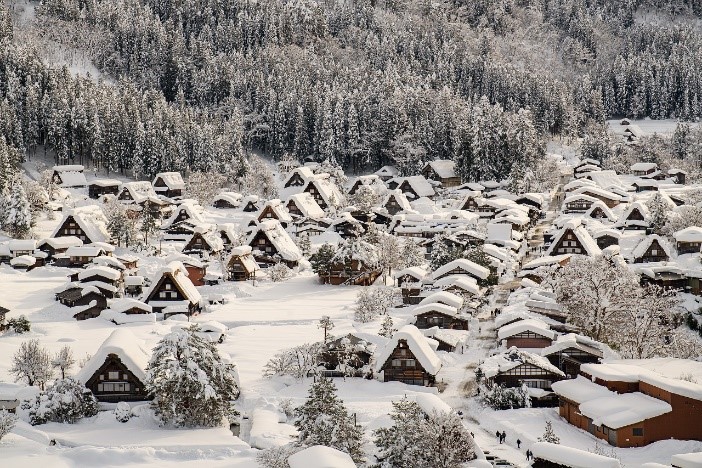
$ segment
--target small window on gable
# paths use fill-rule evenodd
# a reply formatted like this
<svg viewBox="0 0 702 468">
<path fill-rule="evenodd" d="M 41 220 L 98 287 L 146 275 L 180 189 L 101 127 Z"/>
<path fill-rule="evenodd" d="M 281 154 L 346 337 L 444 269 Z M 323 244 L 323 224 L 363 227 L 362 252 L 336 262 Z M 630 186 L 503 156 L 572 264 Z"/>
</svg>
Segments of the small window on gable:
<svg viewBox="0 0 702 468">
<path fill-rule="evenodd" d="M 638 428 L 634 427 L 636 428 L 632 428 L 632 432 L 633 436 L 643 436 L 644 434 L 644 429 L 642 428 Z"/>
</svg>

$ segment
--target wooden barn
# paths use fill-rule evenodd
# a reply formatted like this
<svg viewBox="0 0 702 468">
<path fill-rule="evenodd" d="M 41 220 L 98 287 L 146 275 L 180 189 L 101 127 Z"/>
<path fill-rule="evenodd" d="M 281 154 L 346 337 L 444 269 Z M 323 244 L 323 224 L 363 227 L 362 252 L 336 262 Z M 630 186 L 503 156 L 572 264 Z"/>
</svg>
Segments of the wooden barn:
<svg viewBox="0 0 702 468">
<path fill-rule="evenodd" d="M 260 269 L 252 254 L 252 248 L 249 246 L 240 246 L 233 249 L 232 250 L 226 264 L 227 266 L 228 279 L 231 281 L 245 281 L 255 279 L 256 272 Z"/>
<path fill-rule="evenodd" d="M 180 262 L 171 262 L 161 272 L 161 277 L 154 281 L 149 289 L 144 296 L 143 302 L 151 306 L 154 312 L 158 313 L 163 312 L 165 317 L 166 315 L 183 314 L 190 316 L 200 313 L 203 301 L 202 297 L 189 278 L 184 265 Z"/>
<path fill-rule="evenodd" d="M 382 372 L 384 382 L 396 381 L 411 385 L 434 386 L 437 374 L 441 368 L 442 364 L 441 360 L 436 353 L 425 336 L 414 325 L 407 325 L 395 333 L 383 350 L 378 354 L 375 365 L 375 369 L 378 374 Z"/>
<path fill-rule="evenodd" d="M 150 400 L 152 398 L 147 392 L 145 387 L 146 377 L 146 370 L 150 356 L 131 331 L 124 329 L 118 329 L 113 332 L 85 364 L 76 377 L 78 381 L 83 382 L 99 401 L 108 403 L 140 401 Z"/>
<path fill-rule="evenodd" d="M 636 246 L 632 252 L 634 263 L 641 263 L 664 262 L 670 260 L 671 252 L 670 246 L 666 240 L 655 234 L 647 236 Z"/>
</svg>

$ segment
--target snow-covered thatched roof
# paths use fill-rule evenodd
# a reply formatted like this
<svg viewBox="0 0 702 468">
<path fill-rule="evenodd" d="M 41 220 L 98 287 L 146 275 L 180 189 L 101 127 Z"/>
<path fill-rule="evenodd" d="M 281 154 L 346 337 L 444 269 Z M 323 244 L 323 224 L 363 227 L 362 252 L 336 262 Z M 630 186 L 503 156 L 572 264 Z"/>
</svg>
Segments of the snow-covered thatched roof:
<svg viewBox="0 0 702 468">
<path fill-rule="evenodd" d="M 550 329 L 550 327 L 541 320 L 531 319 L 523 319 L 504 326 L 498 330 L 498 340 L 503 340 L 524 332 L 531 332 L 552 340 L 556 337 L 556 333 Z"/>
<path fill-rule="evenodd" d="M 394 190 L 388 191 L 381 205 L 381 206 L 385 206 L 392 198 L 396 201 L 402 211 L 411 211 L 412 207 L 409 201 L 405 195 L 398 189 Z"/>
<path fill-rule="evenodd" d="M 503 353 L 492 356 L 486 359 L 479 367 L 487 378 L 491 378 L 497 375 L 508 371 L 524 364 L 529 364 L 540 368 L 550 373 L 565 377 L 565 375 L 561 370 L 554 366 L 545 358 L 541 356 L 521 350 L 515 347 L 512 347 Z"/>
<path fill-rule="evenodd" d="M 573 333 L 570 333 L 556 337 L 558 338 L 553 342 L 551 346 L 541 349 L 541 356 L 547 356 L 571 348 L 579 350 L 596 356 L 603 357 L 602 344 L 588 337 Z"/>
<path fill-rule="evenodd" d="M 484 280 L 489 276 L 490 272 L 488 269 L 469 260 L 465 259 L 456 259 L 437 269 L 433 272 L 432 276 L 434 279 L 438 279 L 443 276 L 456 269 L 463 270 L 469 275 Z"/>
<path fill-rule="evenodd" d="M 188 277 L 188 272 L 183 263 L 177 261 L 173 261 L 161 269 L 161 276 L 167 275 L 171 277 L 178 288 L 185 297 L 187 301 L 193 304 L 198 304 L 202 303 L 202 298 L 199 292 Z M 160 281 L 155 279 L 147 292 L 142 296 L 145 298 L 149 298 L 158 286 Z M 155 297 L 156 301 L 158 301 L 158 297 Z"/>
<path fill-rule="evenodd" d="M 345 197 L 334 182 L 333 182 L 324 174 L 318 174 L 311 179 L 308 183 L 313 184 L 319 194 L 326 205 L 330 207 L 337 207 L 343 205 L 345 201 Z"/>
<path fill-rule="evenodd" d="M 667 240 L 663 238 L 656 234 L 652 234 L 643 238 L 632 251 L 632 255 L 635 259 L 643 257 L 654 241 L 657 241 L 665 253 L 668 258 L 671 258 L 672 249 L 670 245 Z"/>
<path fill-rule="evenodd" d="M 133 308 L 139 309 L 151 313 L 152 311 L 152 307 L 144 302 L 132 298 L 128 298 L 120 298 L 112 302 L 109 307 L 110 310 L 120 313 L 122 313 Z"/>
<path fill-rule="evenodd" d="M 254 272 L 260 269 L 257 262 L 255 260 L 252 255 L 252 250 L 251 246 L 245 245 L 247 246 L 240 246 L 232 249 L 226 263 L 229 265 L 233 257 L 238 257 L 243 266 L 247 272 Z"/>
<path fill-rule="evenodd" d="M 79 271 L 78 275 L 78 279 L 81 281 L 92 276 L 98 276 L 114 282 L 120 279 L 122 275 L 118 270 L 105 266 L 92 266 L 92 267 Z"/>
<path fill-rule="evenodd" d="M 65 211 L 63 219 L 58 224 L 51 236 L 55 238 L 66 221 L 71 215 L 78 225 L 88 238 L 89 242 L 106 242 L 111 238 L 107 229 L 107 220 L 100 206 L 96 205 L 89 205 Z"/>
<path fill-rule="evenodd" d="M 687 228 L 680 230 L 674 233 L 674 237 L 677 242 L 691 243 L 695 243 L 702 242 L 702 227 L 692 226 Z"/>
<path fill-rule="evenodd" d="M 380 176 L 381 177 L 395 177 L 398 173 L 397 169 L 393 166 L 392 166 L 387 165 L 382 167 L 373 174 Z"/>
<path fill-rule="evenodd" d="M 123 184 L 122 189 L 128 192 L 135 203 L 141 203 L 147 200 L 153 200 L 157 199 L 157 195 L 151 183 L 147 181 L 134 181 Z"/>
<path fill-rule="evenodd" d="M 454 308 L 459 309 L 463 306 L 464 301 L 462 297 L 447 291 L 440 291 L 431 294 L 423 299 L 418 305 L 426 305 L 438 303 L 445 304 Z"/>
<path fill-rule="evenodd" d="M 464 275 L 449 275 L 437 280 L 432 284 L 435 286 L 444 289 L 455 287 L 474 295 L 479 295 L 481 291 L 475 279 L 472 277 Z"/>
<path fill-rule="evenodd" d="M 318 219 L 324 218 L 325 214 L 323 209 L 319 205 L 311 194 L 306 192 L 302 192 L 289 196 L 288 203 L 292 201 L 297 207 L 305 218 Z"/>
<path fill-rule="evenodd" d="M 266 236 L 276 249 L 281 258 L 286 261 L 299 261 L 302 257 L 302 252 L 282 226 L 277 220 L 267 220 L 260 223 L 254 231 L 250 235 L 247 243 L 250 245 L 253 240 L 259 232 Z"/>
<path fill-rule="evenodd" d="M 273 213 L 276 219 L 283 223 L 288 223 L 292 222 L 292 218 L 286 207 L 280 199 L 272 199 L 267 201 L 260 210 L 259 215 L 260 217 L 266 209 L 270 209 Z M 261 218 L 262 220 L 267 218 Z"/>
<path fill-rule="evenodd" d="M 413 176 L 397 178 L 391 180 L 396 182 L 399 188 L 405 182 L 410 186 L 412 190 L 418 198 L 425 197 L 431 197 L 435 195 L 435 192 L 432 186 L 427 180 L 424 176 L 418 175 Z"/>
<path fill-rule="evenodd" d="M 393 335 L 393 336 L 379 354 L 376 360 L 376 372 L 381 372 L 388 359 L 392 354 L 397 345 L 399 340 L 405 340 L 411 352 L 419 362 L 426 372 L 432 375 L 436 375 L 442 366 L 442 361 L 429 344 L 426 337 L 413 325 L 406 325 Z"/>
<path fill-rule="evenodd" d="M 235 207 L 239 206 L 243 197 L 240 193 L 236 192 L 226 191 L 228 192 L 221 192 L 214 197 L 213 203 L 219 201 L 224 201 L 230 204 Z"/>
<path fill-rule="evenodd" d="M 396 279 L 405 276 L 410 276 L 418 282 L 422 281 L 427 275 L 427 272 L 425 268 L 418 266 L 410 267 L 399 270 L 393 271 L 392 277 Z"/>
<path fill-rule="evenodd" d="M 84 174 L 84 167 L 81 165 L 62 165 L 53 167 L 54 172 L 58 174 L 61 179 L 61 183 L 59 185 L 66 188 L 71 187 L 84 187 L 88 184 Z"/>
<path fill-rule="evenodd" d="M 605 203 L 597 199 L 586 212 L 585 215 L 587 217 L 593 217 L 592 213 L 597 209 L 601 210 L 605 216 L 607 220 L 612 221 L 610 222 L 615 222 L 617 218 L 611 210 Z"/>
<path fill-rule="evenodd" d="M 580 244 L 584 249 L 587 255 L 592 256 L 596 256 L 601 254 L 601 250 L 597 244 L 581 223 L 580 219 L 572 219 L 565 223 L 564 225 L 554 237 L 552 243 L 546 253 L 547 255 L 551 255 L 556 246 L 558 245 L 561 238 L 569 232 L 573 233 Z"/>
<path fill-rule="evenodd" d="M 448 305 L 441 303 L 431 303 L 427 304 L 419 305 L 413 309 L 413 313 L 415 316 L 429 312 L 436 312 L 447 315 L 453 317 L 458 317 L 458 312 L 456 307 Z"/>
<path fill-rule="evenodd" d="M 119 329 L 114 331 L 103 343 L 83 367 L 76 376 L 77 380 L 83 383 L 87 382 L 104 363 L 107 358 L 110 354 L 116 354 L 127 369 L 131 372 L 143 383 L 147 380 L 145 371 L 148 364 L 150 354 L 144 348 L 142 344 L 130 330 L 124 329 Z"/>
<path fill-rule="evenodd" d="M 205 222 L 201 215 L 203 208 L 193 202 L 189 202 L 183 203 L 173 210 L 173 212 L 169 218 L 164 222 L 163 227 L 166 228 L 170 227 L 182 213 L 186 215 L 188 220 L 194 225 L 201 224 Z"/>
<path fill-rule="evenodd" d="M 314 173 L 312 168 L 306 166 L 302 166 L 294 169 L 290 172 L 284 182 L 284 185 L 287 185 L 290 180 L 297 174 L 305 183 L 314 177 Z"/>
<path fill-rule="evenodd" d="M 174 190 L 183 190 L 185 187 L 185 183 L 182 176 L 179 172 L 161 172 L 156 175 L 153 182 L 154 188 L 156 192 L 163 191 L 167 189 Z M 164 183 L 166 187 L 161 187 L 157 186 L 158 179 L 161 179 Z"/>
<path fill-rule="evenodd" d="M 426 164 L 439 176 L 439 177 L 443 179 L 456 177 L 455 168 L 455 162 L 452 160 L 435 160 L 430 162 Z"/>
</svg>

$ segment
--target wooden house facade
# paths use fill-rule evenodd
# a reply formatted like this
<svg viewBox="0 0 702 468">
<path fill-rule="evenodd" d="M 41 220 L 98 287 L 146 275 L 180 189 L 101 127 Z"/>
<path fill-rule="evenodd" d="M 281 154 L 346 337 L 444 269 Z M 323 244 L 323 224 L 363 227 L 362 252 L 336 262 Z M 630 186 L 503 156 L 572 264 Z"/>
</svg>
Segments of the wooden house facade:
<svg viewBox="0 0 702 468">
<path fill-rule="evenodd" d="M 410 385 L 433 386 L 435 382 L 435 376 L 430 373 L 421 365 L 409 346 L 407 340 L 400 339 L 391 355 L 384 364 L 382 368 L 385 382 L 398 381 Z"/>
</svg>

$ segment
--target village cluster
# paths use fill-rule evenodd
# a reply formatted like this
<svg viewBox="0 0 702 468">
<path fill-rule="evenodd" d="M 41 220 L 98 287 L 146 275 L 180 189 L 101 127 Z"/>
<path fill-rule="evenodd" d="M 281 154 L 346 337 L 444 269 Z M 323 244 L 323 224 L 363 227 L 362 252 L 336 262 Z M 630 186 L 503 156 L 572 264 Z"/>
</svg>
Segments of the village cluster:
<svg viewBox="0 0 702 468">
<path fill-rule="evenodd" d="M 348 181 L 317 163 L 278 167 L 279 196 L 272 199 L 231 191 L 218 192 L 204 205 L 191 198 L 181 173 L 159 173 L 152 182 L 104 179 L 87 173 L 81 165 L 54 166 L 52 179 L 61 201 L 52 200 L 60 216 L 40 221 L 50 234 L 36 239 L 11 239 L 0 243 L 0 266 L 31 277 L 46 269 L 65 271 L 66 283 L 55 290 L 53 313 L 64 319 L 106 321 L 117 329 L 79 368 L 75 378 L 91 391 L 104 410 L 153 399 L 146 384 L 150 351 L 137 344 L 133 329 L 167 323 L 183 331 L 196 322 L 197 336 L 215 348 L 228 339 L 229 326 L 207 317 L 211 310 L 227 311 L 229 284 L 261 285 L 311 274 L 333 294 L 355 286 L 359 297 L 350 307 L 358 324 L 374 323 L 379 332 L 357 331 L 333 336 L 334 322 L 319 308 L 323 341 L 272 356 L 264 371 L 271 378 L 357 378 L 431 389 L 414 398 L 425 412 L 458 410 L 442 401 L 442 394 L 471 398 L 496 411 L 524 408 L 558 408 L 553 416 L 615 448 L 641 447 L 670 439 L 702 441 L 702 363 L 678 357 L 623 359 L 612 345 L 570 319 L 571 312 L 554 285 L 557 274 L 587 257 L 606 261 L 638 276 L 639 284 L 677 292 L 690 304 L 702 293 L 702 227 L 692 224 L 670 232 L 671 218 L 702 201 L 702 187 L 686 183 L 684 171 L 658 168 L 654 163 L 635 163 L 626 175 L 602 169 L 598 161 L 586 159 L 573 166 L 562 160 L 550 192 L 513 193 L 507 184 L 491 181 L 462 184 L 450 160 L 428 162 L 419 175 L 400 176 L 392 166 Z M 543 437 L 529 439 L 514 432 L 497 437 L 500 444 L 506 438 L 532 466 L 621 466 L 614 452 L 594 453 L 560 444 L 549 420 Z M 354 466 L 347 454 L 312 449 L 289 456 L 289 467 L 330 456 L 335 466 Z M 508 466 L 473 434 L 468 466 Z M 700 466 L 701 454 L 675 454 L 669 463 L 679 467 Z M 125 235 L 118 219 L 152 225 L 135 231 L 144 238 L 138 249 L 134 232 Z M 0 395 L 0 406 L 18 412 L 22 404 L 18 395 Z M 19 316 L 8 306 L 0 309 L 6 334 Z M 460 394 L 455 369 L 471 368 Z M 260 449 L 278 445 L 256 444 L 254 427 L 247 442 Z M 235 426 L 254 416 L 243 411 Z M 666 334 L 660 346 L 673 345 Z M 5 291 L 0 302 L 12 297 L 12 291 Z M 687 334 L 694 340 L 698 326 Z"/>
</svg>

